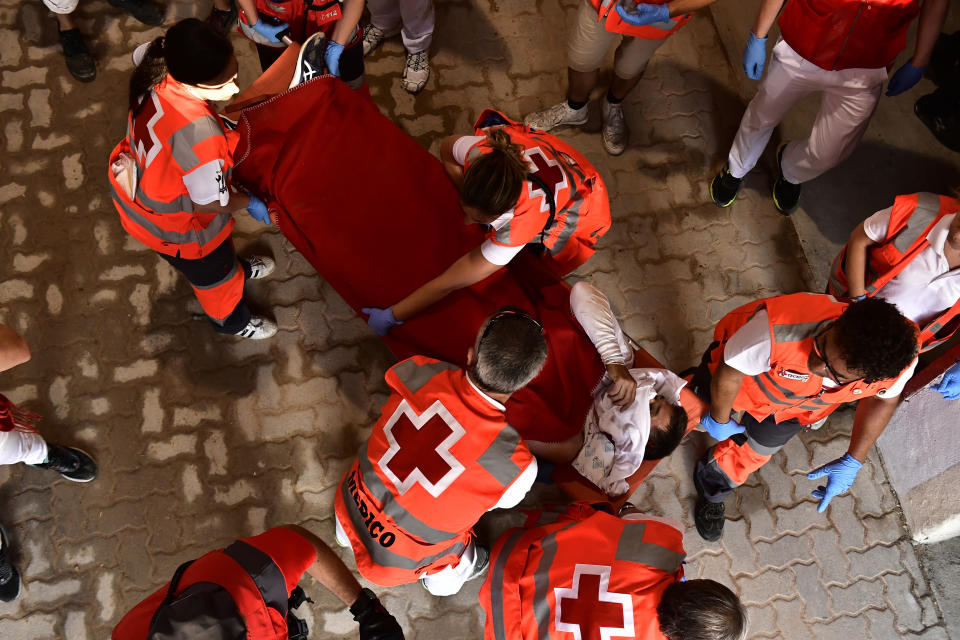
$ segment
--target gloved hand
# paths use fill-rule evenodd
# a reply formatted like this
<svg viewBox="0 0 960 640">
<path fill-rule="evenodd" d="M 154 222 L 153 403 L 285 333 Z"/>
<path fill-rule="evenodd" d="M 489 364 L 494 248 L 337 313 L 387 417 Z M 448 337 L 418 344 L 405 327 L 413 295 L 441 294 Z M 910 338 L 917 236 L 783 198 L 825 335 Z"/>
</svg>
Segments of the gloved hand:
<svg viewBox="0 0 960 640">
<path fill-rule="evenodd" d="M 247 194 L 249 195 L 250 202 L 247 208 L 248 213 L 255 219 L 263 223 L 268 226 L 272 224 L 266 204 L 262 200 L 251 194 Z"/>
<path fill-rule="evenodd" d="M 912 88 L 921 78 L 926 67 L 914 67 L 909 60 L 896 71 L 889 82 L 886 93 L 887 96 L 896 96 Z"/>
<path fill-rule="evenodd" d="M 403 324 L 403 321 L 397 321 L 393 314 L 393 306 L 386 309 L 376 308 L 362 308 L 362 312 L 368 314 L 368 324 L 374 332 L 381 336 L 386 335 L 393 326 Z"/>
<path fill-rule="evenodd" d="M 745 432 L 745 428 L 732 419 L 724 423 L 720 423 L 715 420 L 709 410 L 704 413 L 699 424 L 710 436 L 719 441 L 725 440 L 729 438 L 733 435 Z"/>
<path fill-rule="evenodd" d="M 743 65 L 745 73 L 750 79 L 757 80 L 761 78 L 763 72 L 766 55 L 766 45 L 767 37 L 759 38 L 751 30 L 743 55 Z"/>
<path fill-rule="evenodd" d="M 348 609 L 359 624 L 359 632 L 360 640 L 403 640 L 404 636 L 402 629 L 397 621 L 385 608 L 374 593 L 365 587 L 354 603 Z"/>
<path fill-rule="evenodd" d="M 636 12 L 630 13 L 624 8 L 622 4 L 618 4 L 616 8 L 617 12 L 622 19 L 629 24 L 636 26 L 641 26 L 648 25 L 655 22 L 664 22 L 670 19 L 668 4 L 656 4 L 638 3 L 636 6 Z"/>
<path fill-rule="evenodd" d="M 261 19 L 258 19 L 258 21 L 250 26 L 256 33 L 273 42 L 278 43 L 282 42 L 277 36 L 277 34 L 289 28 L 288 24 L 284 22 L 277 25 L 272 25 Z"/>
<path fill-rule="evenodd" d="M 960 399 L 960 360 L 955 365 L 946 371 L 938 384 L 930 387 L 932 389 L 942 394 L 945 399 L 950 400 Z"/>
<path fill-rule="evenodd" d="M 340 78 L 339 61 L 344 50 L 344 46 L 331 40 L 327 40 L 326 47 L 324 53 L 324 61 L 329 73 Z"/>
<path fill-rule="evenodd" d="M 848 490 L 852 485 L 858 472 L 863 464 L 846 452 L 842 457 L 822 466 L 807 474 L 808 479 L 816 479 L 827 476 L 828 480 L 826 487 L 822 485 L 810 493 L 814 497 L 820 499 L 818 510 L 819 514 L 825 511 L 832 499 L 838 495 Z"/>
</svg>

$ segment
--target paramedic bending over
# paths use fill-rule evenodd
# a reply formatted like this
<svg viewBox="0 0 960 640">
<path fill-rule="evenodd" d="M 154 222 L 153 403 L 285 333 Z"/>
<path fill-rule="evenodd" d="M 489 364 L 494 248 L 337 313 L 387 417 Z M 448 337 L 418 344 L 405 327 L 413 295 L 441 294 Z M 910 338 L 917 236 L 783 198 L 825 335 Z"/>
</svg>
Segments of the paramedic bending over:
<svg viewBox="0 0 960 640">
<path fill-rule="evenodd" d="M 274 269 L 273 259 L 257 256 L 238 261 L 232 244 L 233 212 L 245 209 L 256 219 L 270 225 L 266 204 L 254 196 L 231 192 L 229 184 L 237 138 L 233 131 L 228 131 L 210 103 L 227 99 L 239 92 L 236 82 L 238 65 L 230 41 L 211 26 L 195 19 L 184 20 L 171 27 L 166 35 L 138 48 L 133 55 L 137 65 L 130 80 L 128 133 L 111 154 L 109 175 L 113 199 L 124 229 L 184 275 L 191 284 L 199 302 L 217 332 L 255 339 L 266 338 L 276 334 L 276 324 L 263 317 L 253 316 L 243 300 L 244 280 L 264 277 Z"/>
<path fill-rule="evenodd" d="M 445 170 L 460 192 L 460 201 L 467 223 L 487 224 L 490 229 L 483 243 L 460 258 L 438 276 L 387 309 L 365 308 L 371 328 L 380 335 L 431 306 L 456 290 L 470 286 L 488 277 L 508 263 L 528 244 L 541 246 L 551 270 L 562 276 L 576 269 L 594 253 L 593 246 L 610 226 L 610 214 L 606 191 L 598 172 L 579 152 L 555 137 L 510 121 L 498 113 L 487 109 L 480 117 L 475 136 L 449 136 L 442 142 L 440 154 Z"/>
</svg>

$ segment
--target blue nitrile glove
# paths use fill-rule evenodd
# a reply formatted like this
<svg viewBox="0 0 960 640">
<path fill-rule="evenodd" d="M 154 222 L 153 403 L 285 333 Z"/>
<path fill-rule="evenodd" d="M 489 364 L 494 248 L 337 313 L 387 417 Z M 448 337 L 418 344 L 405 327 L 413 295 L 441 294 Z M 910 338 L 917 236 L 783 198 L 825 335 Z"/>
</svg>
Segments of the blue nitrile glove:
<svg viewBox="0 0 960 640">
<path fill-rule="evenodd" d="M 886 93 L 887 96 L 896 96 L 912 88 L 921 78 L 926 67 L 914 67 L 909 60 L 896 71 L 889 82 Z"/>
<path fill-rule="evenodd" d="M 289 26 L 286 22 L 275 25 L 267 23 L 266 20 L 258 19 L 258 21 L 250 26 L 255 32 L 272 42 L 279 43 L 283 43 L 276 35 L 283 31 L 288 30 Z"/>
<path fill-rule="evenodd" d="M 821 513 L 826 510 L 831 500 L 838 495 L 848 490 L 852 485 L 858 472 L 863 464 L 846 452 L 842 457 L 822 466 L 807 474 L 807 478 L 812 480 L 827 476 L 828 480 L 826 487 L 822 485 L 810 493 L 813 497 L 821 499 L 817 511 Z"/>
<path fill-rule="evenodd" d="M 247 208 L 248 213 L 255 219 L 263 223 L 268 226 L 272 224 L 266 204 L 262 200 L 251 194 L 247 194 L 249 195 L 250 202 Z"/>
<path fill-rule="evenodd" d="M 368 308 L 362 308 L 362 312 L 368 314 L 368 324 L 374 332 L 381 336 L 386 335 L 393 326 L 403 324 L 403 321 L 397 321 L 393 314 L 393 306 L 386 309 L 376 308 L 372 307 Z"/>
<path fill-rule="evenodd" d="M 936 385 L 931 386 L 930 388 L 942 394 L 945 399 L 950 400 L 960 399 L 960 360 L 956 364 L 945 372 L 940 382 Z"/>
<path fill-rule="evenodd" d="M 636 13 L 629 13 L 621 4 L 616 5 L 617 12 L 622 19 L 629 24 L 636 26 L 644 26 L 656 22 L 664 22 L 670 20 L 669 9 L 666 4 L 656 4 L 638 3 L 636 6 Z"/>
<path fill-rule="evenodd" d="M 725 440 L 729 438 L 733 435 L 745 432 L 745 428 L 732 419 L 725 423 L 718 423 L 712 416 L 710 411 L 706 411 L 700 420 L 700 425 L 710 436 L 719 441 Z"/>
<path fill-rule="evenodd" d="M 339 61 L 344 50 L 344 46 L 331 40 L 328 39 L 324 53 L 324 61 L 329 73 L 340 78 Z"/>
<path fill-rule="evenodd" d="M 748 39 L 743 55 L 743 65 L 745 73 L 750 79 L 759 80 L 763 73 L 764 66 L 766 55 L 766 45 L 767 37 L 759 38 L 751 30 Z"/>
</svg>

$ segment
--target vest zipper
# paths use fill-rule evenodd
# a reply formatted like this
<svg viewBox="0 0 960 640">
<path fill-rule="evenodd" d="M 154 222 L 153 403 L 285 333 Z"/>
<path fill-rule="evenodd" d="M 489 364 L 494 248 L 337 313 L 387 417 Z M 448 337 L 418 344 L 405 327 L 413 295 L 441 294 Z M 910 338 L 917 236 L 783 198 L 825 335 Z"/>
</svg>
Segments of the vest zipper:
<svg viewBox="0 0 960 640">
<path fill-rule="evenodd" d="M 846 45 L 849 40 L 853 30 L 867 0 L 862 0 L 846 37 L 843 42 L 835 60 L 833 70 L 836 71 L 841 57 Z"/>
</svg>

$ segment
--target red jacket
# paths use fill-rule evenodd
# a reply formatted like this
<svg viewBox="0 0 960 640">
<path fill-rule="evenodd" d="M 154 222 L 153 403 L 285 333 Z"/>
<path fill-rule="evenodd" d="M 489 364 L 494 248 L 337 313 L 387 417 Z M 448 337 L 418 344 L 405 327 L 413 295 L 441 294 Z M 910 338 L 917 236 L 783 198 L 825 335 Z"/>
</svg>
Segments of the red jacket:
<svg viewBox="0 0 960 640">
<path fill-rule="evenodd" d="M 636 520 L 626 520 L 595 509 L 585 503 L 573 503 L 563 512 L 534 512 L 525 528 L 507 530 L 495 544 L 491 552 L 490 567 L 479 597 L 486 615 L 484 640 L 536 640 L 540 638 L 598 640 L 604 637 L 600 629 L 615 630 L 607 637 L 643 640 L 667 640 L 660 630 L 656 610 L 665 589 L 683 576 L 683 534 L 676 524 L 654 516 Z"/>
<path fill-rule="evenodd" d="M 865 68 L 872 69 L 888 67 L 905 47 L 907 30 L 920 9 L 921 0 L 788 0 L 778 21 L 783 39 L 804 59 L 826 70 L 839 70 L 853 68 Z"/>
</svg>

